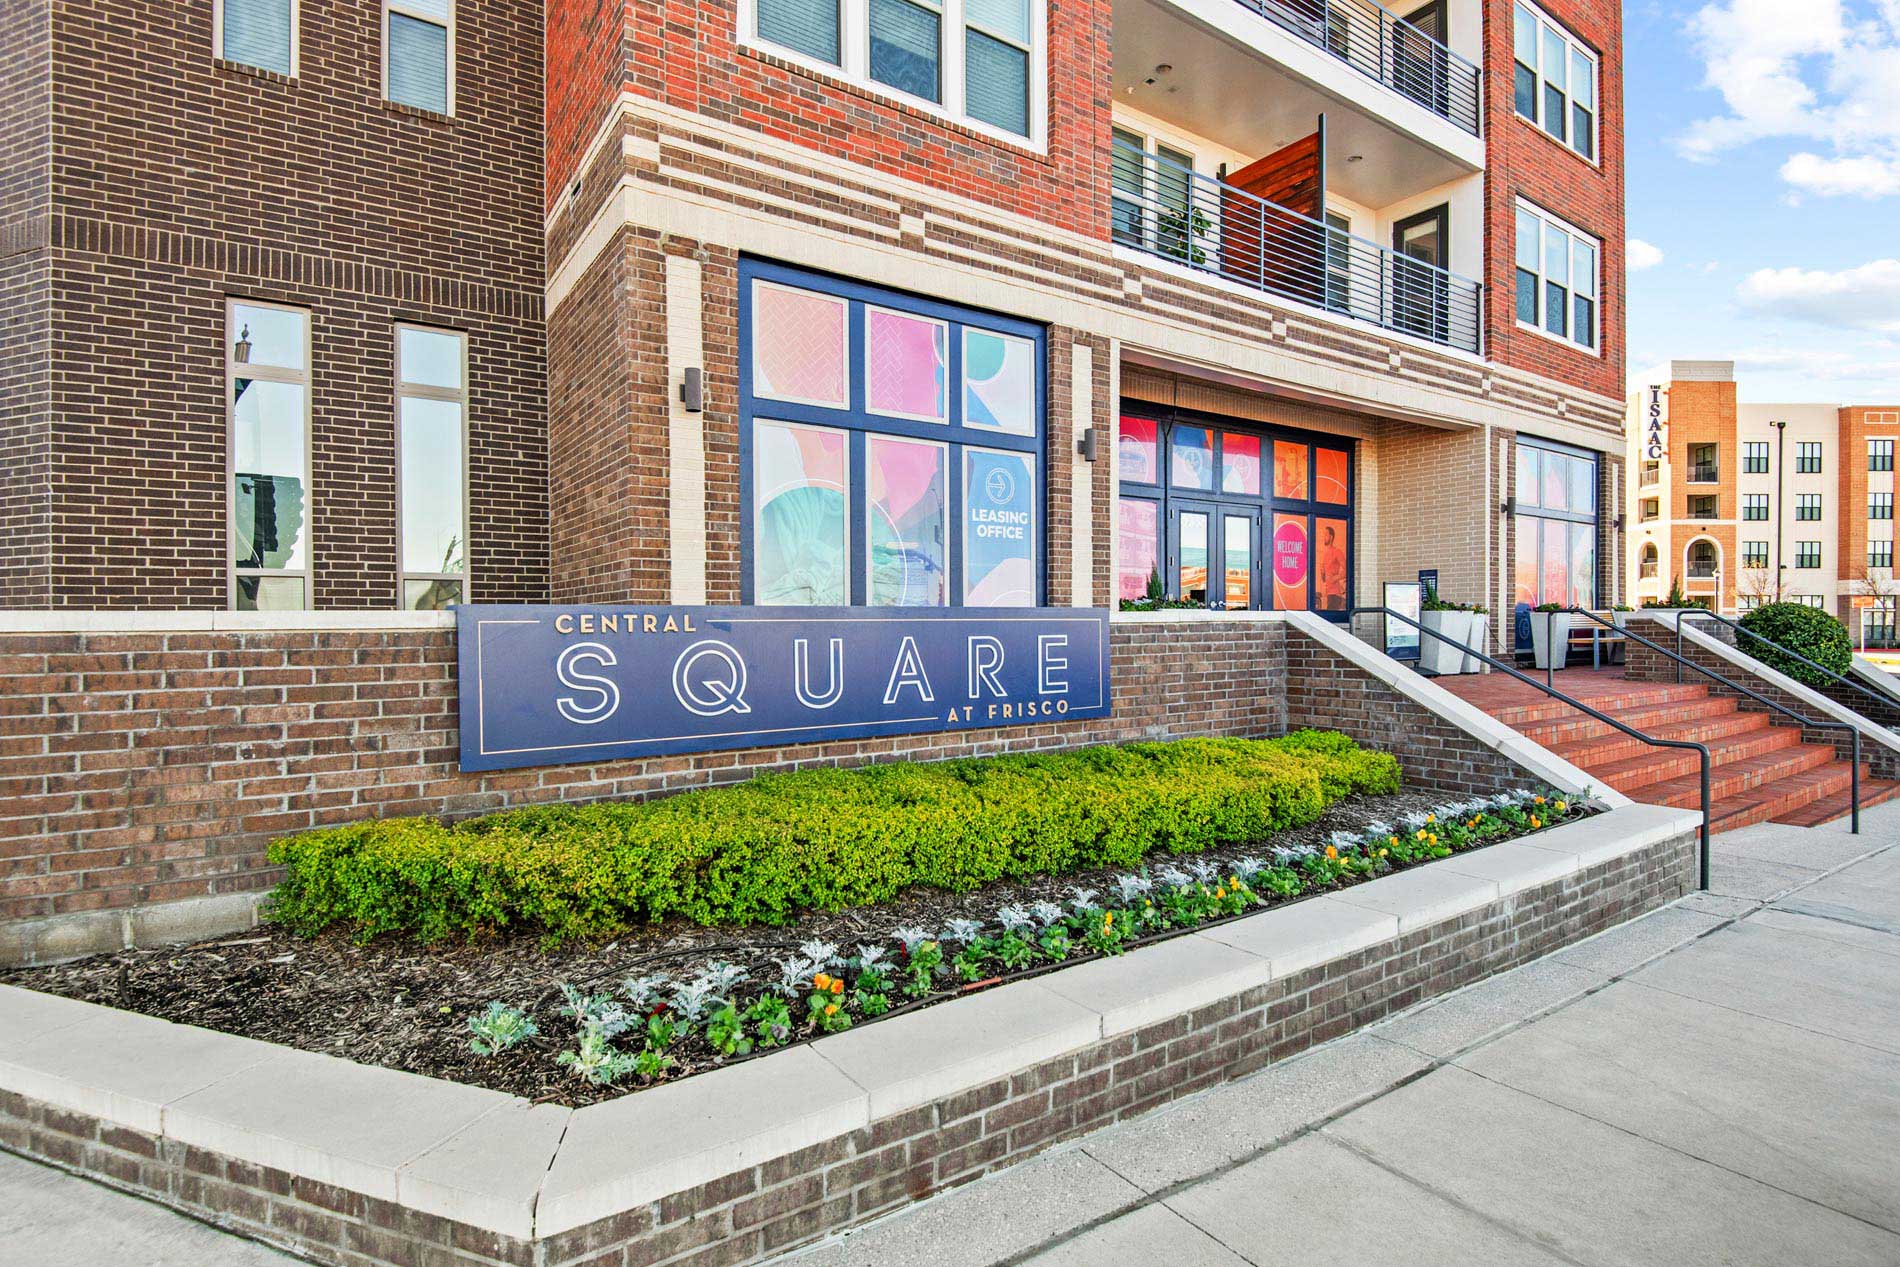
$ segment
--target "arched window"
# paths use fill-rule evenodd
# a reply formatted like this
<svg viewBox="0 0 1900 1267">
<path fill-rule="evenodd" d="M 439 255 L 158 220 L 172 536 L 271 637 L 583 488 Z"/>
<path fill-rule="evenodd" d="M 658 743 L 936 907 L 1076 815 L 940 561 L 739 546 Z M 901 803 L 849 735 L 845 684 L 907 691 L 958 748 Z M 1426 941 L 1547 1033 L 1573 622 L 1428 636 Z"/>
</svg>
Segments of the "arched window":
<svg viewBox="0 0 1900 1267">
<path fill-rule="evenodd" d="M 1710 578 L 1716 576 L 1719 565 L 1719 552 L 1715 543 L 1706 539 L 1694 541 L 1689 547 L 1687 557 L 1687 575 L 1692 578 Z"/>
<path fill-rule="evenodd" d="M 1657 575 L 1659 564 L 1659 555 L 1656 545 L 1652 542 L 1644 545 L 1640 554 L 1639 565 L 1639 575 L 1644 578 L 1651 578 Z"/>
</svg>

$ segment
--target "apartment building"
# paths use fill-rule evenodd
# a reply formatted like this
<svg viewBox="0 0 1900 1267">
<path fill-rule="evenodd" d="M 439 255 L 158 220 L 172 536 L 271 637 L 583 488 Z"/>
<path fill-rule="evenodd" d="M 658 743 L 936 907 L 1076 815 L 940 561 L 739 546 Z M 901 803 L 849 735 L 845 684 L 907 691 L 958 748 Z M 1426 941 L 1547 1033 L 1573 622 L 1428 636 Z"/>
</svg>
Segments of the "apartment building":
<svg viewBox="0 0 1900 1267">
<path fill-rule="evenodd" d="M 1773 601 L 1798 601 L 1832 612 L 1871 644 L 1892 643 L 1897 586 L 1894 569 L 1894 448 L 1900 433 L 1900 406 L 1739 402 L 1732 361 L 1674 361 L 1666 378 L 1631 394 L 1628 463 L 1635 522 L 1629 536 L 1629 561 L 1637 600 L 1666 596 L 1674 586 L 1730 615 Z"/>
<path fill-rule="evenodd" d="M 23 0 L 5 6 L 0 365 L 0 603 L 54 609 L 418 610 L 471 601 L 1108 606 L 1150 590 L 1213 608 L 1302 607 L 1337 616 L 1432 568 L 1445 594 L 1503 610 L 1553 598 L 1602 605 L 1620 593 L 1623 173 L 1619 9 L 1603 0 L 1329 0 L 735 0 L 602 6 L 592 0 L 132 0 L 105 10 Z"/>
</svg>

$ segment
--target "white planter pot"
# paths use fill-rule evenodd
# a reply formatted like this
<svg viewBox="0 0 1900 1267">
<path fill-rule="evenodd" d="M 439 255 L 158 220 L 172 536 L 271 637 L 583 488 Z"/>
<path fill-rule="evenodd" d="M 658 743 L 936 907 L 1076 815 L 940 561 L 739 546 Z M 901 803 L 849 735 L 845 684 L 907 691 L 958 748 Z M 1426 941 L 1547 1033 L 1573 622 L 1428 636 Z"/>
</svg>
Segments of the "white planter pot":
<svg viewBox="0 0 1900 1267">
<path fill-rule="evenodd" d="M 1534 663 L 1537 668 L 1559 670 L 1564 669 L 1567 656 L 1572 618 L 1569 612 L 1534 612 L 1530 613 L 1533 640 Z"/>
<path fill-rule="evenodd" d="M 1468 637 L 1464 640 L 1473 650 L 1474 654 L 1467 654 L 1464 659 L 1463 672 L 1473 674 L 1488 671 L 1489 667 L 1476 653 L 1489 654 L 1488 643 L 1490 620 L 1489 613 L 1469 613 Z"/>
<path fill-rule="evenodd" d="M 1621 630 L 1625 627 L 1628 617 L 1634 613 L 1631 612 L 1612 610 L 1610 614 L 1613 626 L 1617 629 Z"/>
<path fill-rule="evenodd" d="M 1444 639 L 1421 635 L 1420 666 L 1423 671 L 1437 675 L 1453 675 L 1463 672 L 1466 656 L 1463 646 L 1469 643 L 1469 626 L 1472 614 L 1458 611 L 1425 611 L 1420 614 L 1420 623 L 1426 630 L 1443 633 Z"/>
</svg>

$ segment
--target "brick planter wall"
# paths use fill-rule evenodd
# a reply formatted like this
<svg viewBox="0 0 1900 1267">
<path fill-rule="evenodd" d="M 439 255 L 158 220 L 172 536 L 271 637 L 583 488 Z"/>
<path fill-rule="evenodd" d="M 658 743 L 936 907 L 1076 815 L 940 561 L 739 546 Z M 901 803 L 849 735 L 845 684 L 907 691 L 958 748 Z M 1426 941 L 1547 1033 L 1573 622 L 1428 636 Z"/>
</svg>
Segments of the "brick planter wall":
<svg viewBox="0 0 1900 1267">
<path fill-rule="evenodd" d="M 1693 883 L 1696 838 L 1687 830 L 1649 846 L 1184 1014 L 1096 1044 L 809 1147 L 537 1242 L 514 1239 L 442 1218 L 0 1092 L 0 1146 L 85 1173 L 244 1234 L 284 1245 L 322 1263 L 385 1267 L 421 1262 L 466 1267 L 579 1267 L 583 1264 L 747 1264 L 851 1226 L 1031 1156 L 1051 1146 L 1279 1061 L 1423 1000 L 1532 959 L 1680 897 Z"/>
<path fill-rule="evenodd" d="M 983 729 L 478 774 L 459 772 L 454 637 L 450 627 L 236 632 L 0 634 L 0 922 L 121 910 L 178 899 L 258 891 L 275 882 L 264 855 L 271 840 L 296 831 L 368 817 L 419 814 L 459 817 L 533 803 L 634 797 L 735 782 L 767 770 L 907 758 L 929 759 L 1191 735 L 1269 736 L 1288 727 L 1282 624 L 1204 620 L 1116 626 L 1113 638 L 1115 716 L 1096 721 Z"/>
</svg>

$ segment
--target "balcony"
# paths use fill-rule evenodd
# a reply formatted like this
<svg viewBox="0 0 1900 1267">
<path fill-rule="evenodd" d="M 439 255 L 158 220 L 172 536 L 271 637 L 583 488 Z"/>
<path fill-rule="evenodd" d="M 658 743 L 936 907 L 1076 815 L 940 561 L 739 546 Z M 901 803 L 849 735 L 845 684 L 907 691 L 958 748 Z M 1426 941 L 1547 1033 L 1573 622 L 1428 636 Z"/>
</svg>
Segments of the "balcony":
<svg viewBox="0 0 1900 1267">
<path fill-rule="evenodd" d="M 1482 110 L 1482 76 L 1478 67 L 1445 46 L 1435 35 L 1397 16 L 1372 0 L 1235 0 L 1239 4 L 1333 56 L 1367 78 L 1387 86 L 1474 136 L 1479 135 Z"/>
<path fill-rule="evenodd" d="M 1147 154 L 1117 138 L 1113 164 L 1119 176 L 1113 196 L 1113 237 L 1117 243 L 1179 265 L 1374 326 L 1474 354 L 1481 350 L 1482 283 L 1397 252 L 1199 172 L 1164 156 Z"/>
<path fill-rule="evenodd" d="M 1693 465 L 1688 469 L 1688 482 L 1699 484 L 1719 483 L 1719 470 L 1718 465 L 1711 463 Z"/>
<path fill-rule="evenodd" d="M 1713 579 L 1719 575 L 1719 564 L 1712 560 L 1690 559 L 1686 566 L 1686 576 L 1692 580 L 1702 580 Z"/>
<path fill-rule="evenodd" d="M 1644 488 L 1654 487 L 1660 483 L 1660 464 L 1656 462 L 1645 462 L 1641 465 L 1639 480 L 1639 487 Z"/>
</svg>

